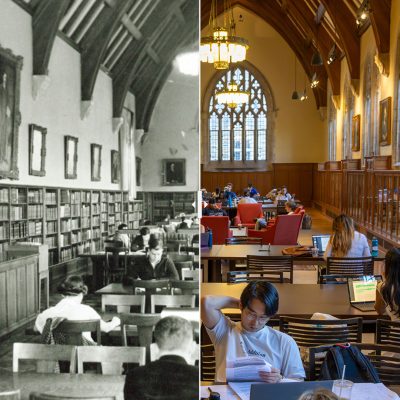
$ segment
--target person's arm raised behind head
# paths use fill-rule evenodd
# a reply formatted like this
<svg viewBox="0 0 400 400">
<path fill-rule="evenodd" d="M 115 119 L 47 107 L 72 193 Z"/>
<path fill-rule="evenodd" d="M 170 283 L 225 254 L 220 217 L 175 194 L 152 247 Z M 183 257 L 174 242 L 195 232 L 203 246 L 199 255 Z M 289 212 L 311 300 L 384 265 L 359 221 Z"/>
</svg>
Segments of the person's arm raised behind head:
<svg viewBox="0 0 400 400">
<path fill-rule="evenodd" d="M 204 296 L 201 300 L 201 319 L 205 326 L 209 329 L 213 329 L 216 325 L 221 317 L 221 310 L 227 308 L 239 308 L 240 300 L 236 298 L 225 296 Z"/>
</svg>

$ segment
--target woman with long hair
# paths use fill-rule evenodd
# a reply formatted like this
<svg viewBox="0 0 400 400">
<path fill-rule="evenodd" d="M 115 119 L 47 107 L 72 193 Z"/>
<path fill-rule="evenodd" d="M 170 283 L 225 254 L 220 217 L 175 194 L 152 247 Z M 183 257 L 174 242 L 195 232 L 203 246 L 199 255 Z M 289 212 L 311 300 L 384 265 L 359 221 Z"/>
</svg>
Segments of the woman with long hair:
<svg viewBox="0 0 400 400">
<path fill-rule="evenodd" d="M 375 306 L 376 311 L 381 315 L 386 314 L 393 320 L 400 320 L 400 248 L 392 248 L 386 253 L 385 260 L 385 265 L 384 282 L 378 282 Z"/>
<path fill-rule="evenodd" d="M 341 214 L 334 219 L 332 229 L 333 233 L 330 239 L 323 258 L 332 257 L 366 257 L 371 255 L 367 239 L 363 234 L 355 230 L 353 220 L 349 217 L 343 214 Z"/>
</svg>

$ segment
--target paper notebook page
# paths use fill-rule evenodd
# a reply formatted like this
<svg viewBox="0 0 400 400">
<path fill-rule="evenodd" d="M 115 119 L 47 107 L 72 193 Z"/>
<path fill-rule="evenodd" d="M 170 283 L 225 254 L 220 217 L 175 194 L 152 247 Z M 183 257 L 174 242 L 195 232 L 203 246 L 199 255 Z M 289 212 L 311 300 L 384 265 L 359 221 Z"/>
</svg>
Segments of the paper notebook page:
<svg viewBox="0 0 400 400">
<path fill-rule="evenodd" d="M 379 384 L 369 383 L 358 383 L 353 386 L 351 398 L 355 400 L 392 400 L 399 399 L 399 396 L 394 392 L 389 389 L 384 385 L 380 383 Z"/>
</svg>

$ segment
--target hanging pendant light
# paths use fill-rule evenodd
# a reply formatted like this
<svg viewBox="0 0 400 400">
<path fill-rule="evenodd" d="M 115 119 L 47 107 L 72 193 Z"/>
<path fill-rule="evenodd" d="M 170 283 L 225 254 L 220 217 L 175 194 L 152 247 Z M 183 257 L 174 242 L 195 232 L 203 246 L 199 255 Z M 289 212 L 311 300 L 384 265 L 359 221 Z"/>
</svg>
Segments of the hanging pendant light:
<svg viewBox="0 0 400 400">
<path fill-rule="evenodd" d="M 230 63 L 234 63 L 246 60 L 246 52 L 248 48 L 248 42 L 246 39 L 236 36 L 233 12 L 230 0 L 224 0 L 223 17 L 223 25 L 218 27 L 217 20 L 217 0 L 212 0 L 210 14 L 209 25 L 212 35 L 201 38 L 200 51 L 200 58 L 202 62 L 214 63 L 214 68 L 220 70 L 229 68 Z"/>
<path fill-rule="evenodd" d="M 321 56 L 318 50 L 318 28 L 317 26 L 316 39 L 316 44 L 315 49 L 312 56 L 311 61 L 311 65 L 314 66 L 321 66 L 323 65 L 323 61 Z"/>
<path fill-rule="evenodd" d="M 295 88 L 292 94 L 292 100 L 297 100 L 299 99 L 299 95 L 297 91 L 296 84 L 296 57 L 295 55 L 294 62 L 294 78 L 295 86 L 294 86 Z"/>
<path fill-rule="evenodd" d="M 239 90 L 237 85 L 235 82 L 231 82 L 227 85 L 227 89 L 216 93 L 216 97 L 219 104 L 225 104 L 231 108 L 236 108 L 239 104 L 243 104 L 248 103 L 249 99 L 249 92 Z"/>
<path fill-rule="evenodd" d="M 314 88 L 318 86 L 319 82 L 319 80 L 316 72 L 314 72 L 314 73 L 311 80 L 311 85 L 310 83 L 311 88 Z"/>
</svg>

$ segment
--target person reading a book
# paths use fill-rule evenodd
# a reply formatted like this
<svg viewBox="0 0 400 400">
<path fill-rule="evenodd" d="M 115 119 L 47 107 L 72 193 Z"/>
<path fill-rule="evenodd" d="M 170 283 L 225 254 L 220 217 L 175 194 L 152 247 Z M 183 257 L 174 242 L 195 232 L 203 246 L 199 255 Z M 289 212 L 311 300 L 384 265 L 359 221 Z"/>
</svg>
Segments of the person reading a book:
<svg viewBox="0 0 400 400">
<path fill-rule="evenodd" d="M 248 284 L 242 293 L 240 299 L 224 296 L 206 296 L 202 298 L 201 318 L 215 348 L 216 358 L 216 382 L 226 382 L 226 367 L 236 360 L 247 356 L 250 360 L 257 356 L 270 364 L 270 372 L 260 371 L 258 380 L 270 383 L 278 382 L 283 378 L 303 379 L 305 374 L 298 347 L 294 340 L 288 335 L 266 326 L 269 319 L 278 312 L 279 296 L 276 287 L 267 281 L 253 281 Z M 241 322 L 233 322 L 221 312 L 227 308 L 239 308 L 241 312 Z"/>
</svg>

